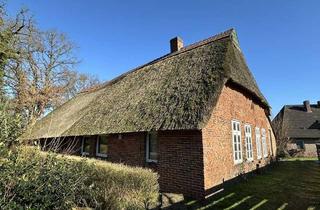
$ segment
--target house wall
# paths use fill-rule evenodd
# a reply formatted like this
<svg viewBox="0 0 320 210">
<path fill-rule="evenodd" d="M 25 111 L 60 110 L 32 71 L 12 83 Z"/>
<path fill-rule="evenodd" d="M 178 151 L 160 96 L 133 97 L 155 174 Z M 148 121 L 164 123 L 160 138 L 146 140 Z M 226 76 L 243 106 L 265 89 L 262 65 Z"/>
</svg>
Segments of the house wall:
<svg viewBox="0 0 320 210">
<path fill-rule="evenodd" d="M 276 144 L 273 132 L 271 132 L 272 140 L 270 140 L 269 131 L 271 128 L 270 122 L 267 117 L 264 109 L 247 94 L 239 90 L 235 87 L 229 84 L 227 84 L 223 89 L 210 118 L 207 124 L 202 131 L 203 141 L 204 165 L 204 181 L 205 189 L 208 193 L 216 186 L 239 175 L 244 172 L 248 172 L 254 170 L 258 167 L 262 167 L 269 163 L 271 156 L 276 154 Z M 241 140 L 243 159 L 243 164 L 235 164 L 233 157 L 232 133 L 231 122 L 232 120 L 236 120 L 240 121 L 241 131 Z M 265 128 L 267 135 L 268 157 L 258 160 L 257 159 L 255 132 L 255 127 Z M 246 123 L 251 125 L 252 133 L 253 159 L 252 163 L 245 160 L 246 156 L 244 126 Z"/>
<path fill-rule="evenodd" d="M 317 152 L 316 143 L 320 143 L 320 139 L 294 139 L 289 143 L 287 145 L 288 150 L 298 150 L 297 155 L 297 156 L 302 157 L 318 157 Z M 297 146 L 296 141 L 300 141 L 301 140 L 304 142 L 304 147 L 306 147 L 302 150 L 300 150 L 299 151 Z"/>
<path fill-rule="evenodd" d="M 108 155 L 107 160 L 112 161 L 110 162 L 123 163 L 132 166 L 137 166 L 144 167 L 146 163 L 145 160 L 145 133 L 129 133 L 125 134 L 122 134 L 120 139 L 118 135 L 110 135 L 108 139 Z"/>
<path fill-rule="evenodd" d="M 120 162 L 133 166 L 148 167 L 159 173 L 159 182 L 161 191 L 176 193 L 181 193 L 186 196 L 195 197 L 200 197 L 204 195 L 204 188 L 202 152 L 201 131 L 158 131 L 158 163 L 150 163 L 146 162 L 145 132 L 138 133 L 122 134 L 122 139 L 118 140 L 118 135 L 110 135 L 109 144 L 108 160 L 112 162 Z"/>
<path fill-rule="evenodd" d="M 181 193 L 187 196 L 195 198 L 202 198 L 205 194 L 204 188 L 203 159 L 203 149 L 201 131 L 160 131 L 158 136 L 159 144 L 159 148 L 158 171 L 160 176 L 159 181 L 161 190 L 165 192 Z"/>
<path fill-rule="evenodd" d="M 58 138 L 54 138 L 40 139 L 39 142 L 43 150 L 47 151 L 49 150 L 58 152 L 64 154 L 76 155 L 80 155 L 81 151 L 81 139 L 78 138 L 80 137 L 60 137 Z M 29 142 L 32 144 L 33 144 L 33 142 Z"/>
</svg>

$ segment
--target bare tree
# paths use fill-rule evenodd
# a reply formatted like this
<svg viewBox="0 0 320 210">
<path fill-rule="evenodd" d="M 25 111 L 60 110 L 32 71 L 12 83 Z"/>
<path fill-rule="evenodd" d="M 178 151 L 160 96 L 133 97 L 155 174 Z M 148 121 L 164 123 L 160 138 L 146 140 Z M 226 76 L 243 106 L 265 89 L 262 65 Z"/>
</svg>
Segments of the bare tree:
<svg viewBox="0 0 320 210">
<path fill-rule="evenodd" d="M 28 14 L 27 10 L 23 9 L 17 14 L 15 18 L 11 19 L 7 17 L 6 10 L 6 6 L 4 2 L 0 2 L 0 102 L 4 100 L 4 68 L 9 59 L 14 59 L 19 57 L 19 52 L 13 47 L 14 39 L 18 36 L 23 35 L 22 30 L 29 25 L 27 24 L 31 21 L 31 17 Z"/>
<path fill-rule="evenodd" d="M 11 59 L 6 66 L 4 78 L 5 78 L 5 84 L 10 95 L 14 97 L 17 109 L 24 115 L 28 122 L 33 122 L 44 114 L 47 108 L 50 108 L 59 103 L 65 90 L 69 85 L 70 80 L 67 72 L 74 68 L 74 65 L 79 62 L 73 55 L 74 46 L 65 38 L 65 36 L 54 31 L 42 32 L 37 30 L 34 26 L 29 26 L 24 32 L 26 36 L 19 36 L 15 41 L 15 47 L 20 53 L 19 58 Z"/>
<path fill-rule="evenodd" d="M 13 97 L 18 111 L 22 113 L 27 122 L 33 124 L 35 120 L 43 116 L 47 111 L 52 109 L 69 99 L 82 89 L 99 83 L 98 80 L 84 74 L 79 74 L 74 70 L 75 66 L 79 61 L 74 55 L 73 51 L 75 47 L 64 35 L 55 31 L 47 31 L 43 32 L 36 29 L 35 25 L 31 25 L 23 31 L 25 36 L 20 36 L 16 39 L 15 46 L 20 53 L 19 57 L 15 59 L 11 59 L 6 66 L 4 75 L 7 92 Z"/>
<path fill-rule="evenodd" d="M 14 105 L 17 112 L 21 114 L 26 123 L 32 124 L 46 113 L 53 109 L 83 90 L 99 85 L 100 83 L 98 79 L 92 76 L 82 73 L 78 73 L 75 69 L 79 61 L 74 54 L 75 46 L 64 34 L 53 30 L 49 31 L 43 31 L 39 30 L 27 10 L 22 10 L 17 14 L 15 18 L 9 18 L 5 13 L 5 6 L 0 4 L 0 87 L 1 91 L 0 96 L 5 95 L 7 100 Z"/>
<path fill-rule="evenodd" d="M 96 77 L 88 74 L 80 73 L 76 71 L 69 71 L 64 73 L 66 73 L 66 79 L 67 77 L 69 81 L 69 85 L 65 88 L 64 95 L 64 99 L 65 101 L 70 99 L 77 95 L 78 93 L 92 89 L 94 89 L 100 87 L 101 83 L 99 79 Z"/>
<path fill-rule="evenodd" d="M 288 136 L 288 131 L 289 127 L 288 123 L 284 118 L 284 113 L 283 115 L 284 110 L 281 110 L 277 116 L 276 116 L 272 122 L 272 125 L 274 129 L 275 133 L 276 140 L 277 146 L 277 150 L 279 155 L 283 155 L 288 156 L 289 154 L 288 147 L 288 143 L 289 143 L 291 139 Z"/>
</svg>

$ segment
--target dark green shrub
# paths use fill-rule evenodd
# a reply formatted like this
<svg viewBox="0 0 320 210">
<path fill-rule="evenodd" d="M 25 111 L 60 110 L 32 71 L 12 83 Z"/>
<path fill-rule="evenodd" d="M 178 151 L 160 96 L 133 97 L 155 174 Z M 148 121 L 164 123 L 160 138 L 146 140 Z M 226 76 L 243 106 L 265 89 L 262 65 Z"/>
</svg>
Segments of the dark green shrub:
<svg viewBox="0 0 320 210">
<path fill-rule="evenodd" d="M 23 124 L 20 116 L 10 109 L 8 103 L 3 103 L 0 99 L 0 142 L 4 142 L 7 146 L 9 146 L 17 142 L 17 138 L 21 135 Z"/>
<path fill-rule="evenodd" d="M 3 158 L 0 167 L 0 205 L 1 209 L 69 209 L 75 206 L 89 206 L 96 207 L 96 203 L 91 195 L 93 191 L 86 185 L 90 183 L 89 178 L 85 173 L 91 166 L 86 164 L 85 161 L 79 162 L 73 162 L 62 159 L 58 159 L 55 154 L 42 155 L 38 150 L 19 148 L 15 152 L 7 151 L 7 158 Z"/>
<path fill-rule="evenodd" d="M 158 192 L 157 174 L 145 169 L 128 167 L 120 164 L 113 164 L 102 161 L 73 157 L 59 155 L 51 153 L 45 153 L 33 148 L 20 147 L 14 152 L 8 150 L 0 145 L 0 179 L 0 209 L 70 209 L 76 207 L 90 207 L 98 209 L 144 209 L 153 207 L 157 204 Z"/>
</svg>

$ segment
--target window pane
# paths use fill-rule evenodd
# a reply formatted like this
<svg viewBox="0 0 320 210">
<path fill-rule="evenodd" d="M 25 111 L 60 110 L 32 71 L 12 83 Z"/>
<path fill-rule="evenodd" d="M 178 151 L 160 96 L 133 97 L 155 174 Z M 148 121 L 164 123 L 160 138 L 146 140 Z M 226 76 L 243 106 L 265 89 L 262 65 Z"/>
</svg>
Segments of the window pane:
<svg viewBox="0 0 320 210">
<path fill-rule="evenodd" d="M 91 153 L 91 145 L 89 139 L 86 137 L 84 137 L 83 142 L 83 152 L 87 153 Z"/>
<path fill-rule="evenodd" d="M 256 142 L 257 152 L 257 156 L 260 160 L 261 156 L 261 145 L 260 134 L 260 130 L 258 127 L 255 129 L 256 137 Z"/>
<path fill-rule="evenodd" d="M 108 136 L 99 136 L 98 139 L 98 151 L 96 151 L 100 154 L 107 154 L 108 150 L 107 137 Z"/>
<path fill-rule="evenodd" d="M 150 159 L 153 160 L 157 160 L 158 154 L 153 152 L 151 152 L 150 155 Z"/>
<path fill-rule="evenodd" d="M 149 151 L 152 152 L 156 152 L 157 147 L 156 136 L 151 134 L 149 136 Z"/>
<path fill-rule="evenodd" d="M 304 149 L 304 141 L 300 140 L 296 142 L 297 148 L 298 149 Z"/>
<path fill-rule="evenodd" d="M 149 155 L 148 155 L 150 160 L 157 160 L 158 158 L 158 153 L 157 149 L 158 151 L 157 138 L 156 133 L 150 133 L 149 136 Z"/>
</svg>

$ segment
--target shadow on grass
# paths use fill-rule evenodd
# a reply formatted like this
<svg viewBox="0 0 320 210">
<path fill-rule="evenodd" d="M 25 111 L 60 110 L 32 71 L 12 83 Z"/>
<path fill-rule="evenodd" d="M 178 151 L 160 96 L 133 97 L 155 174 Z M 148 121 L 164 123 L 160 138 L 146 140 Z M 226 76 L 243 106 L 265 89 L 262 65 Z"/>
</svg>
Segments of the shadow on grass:
<svg viewBox="0 0 320 210">
<path fill-rule="evenodd" d="M 242 180 L 235 184 L 225 185 L 223 191 L 203 200 L 199 200 L 185 199 L 179 202 L 173 204 L 163 209 L 197 209 L 201 210 L 210 209 L 252 209 L 291 209 L 307 209 L 320 210 L 320 164 L 314 160 L 291 160 L 289 161 L 282 161 L 263 171 L 258 175 L 254 175 L 248 179 Z"/>
</svg>

